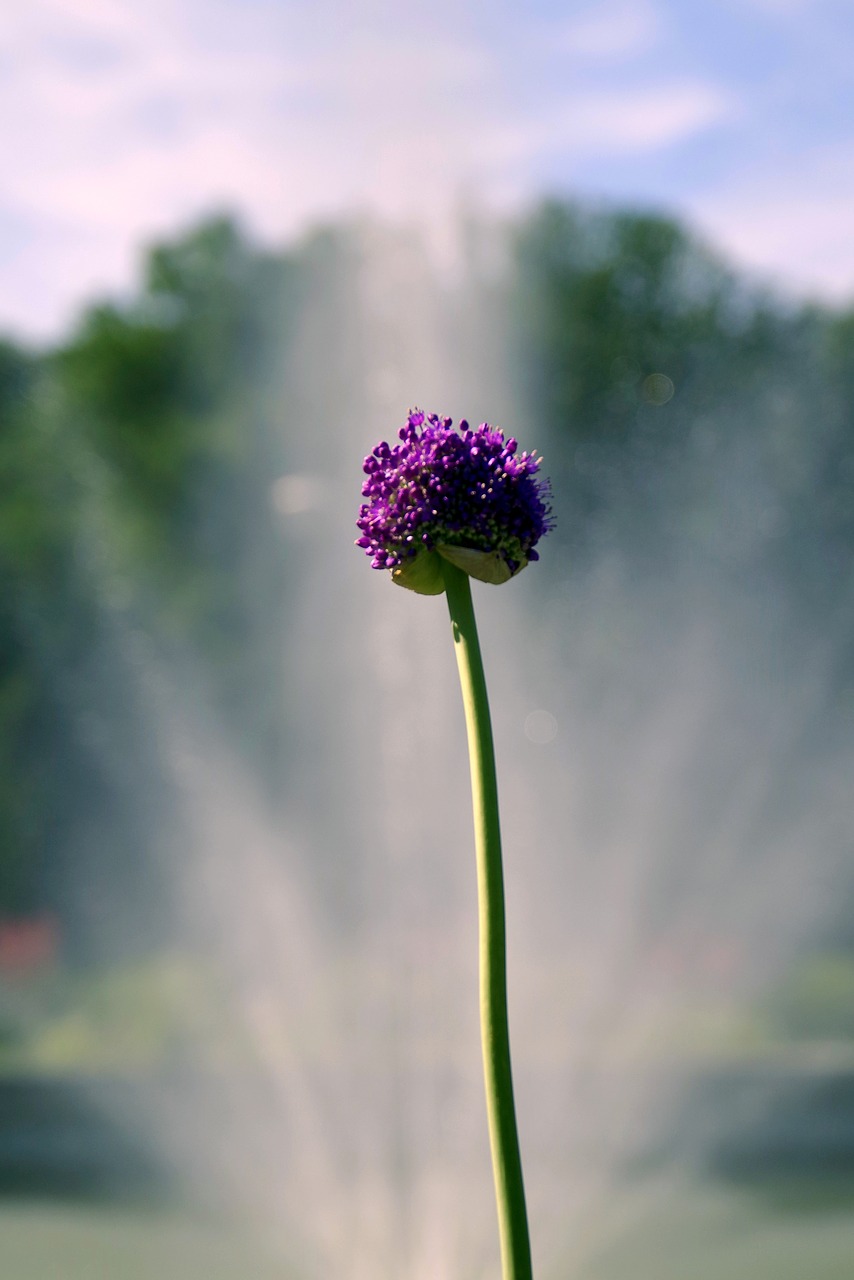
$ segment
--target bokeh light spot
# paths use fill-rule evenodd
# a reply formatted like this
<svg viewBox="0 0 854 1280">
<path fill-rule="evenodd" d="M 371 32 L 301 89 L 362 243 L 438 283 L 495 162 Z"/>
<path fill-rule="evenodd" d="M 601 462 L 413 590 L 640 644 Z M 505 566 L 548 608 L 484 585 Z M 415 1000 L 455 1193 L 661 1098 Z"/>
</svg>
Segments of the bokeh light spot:
<svg viewBox="0 0 854 1280">
<path fill-rule="evenodd" d="M 657 372 L 646 377 L 642 386 L 642 394 L 645 401 L 656 406 L 664 405 L 673 397 L 675 390 L 674 382 L 665 374 Z"/>
<path fill-rule="evenodd" d="M 555 717 L 547 711 L 542 709 L 537 709 L 527 715 L 524 724 L 524 734 L 532 742 L 538 745 L 544 745 L 553 741 L 557 735 L 558 727 Z"/>
</svg>

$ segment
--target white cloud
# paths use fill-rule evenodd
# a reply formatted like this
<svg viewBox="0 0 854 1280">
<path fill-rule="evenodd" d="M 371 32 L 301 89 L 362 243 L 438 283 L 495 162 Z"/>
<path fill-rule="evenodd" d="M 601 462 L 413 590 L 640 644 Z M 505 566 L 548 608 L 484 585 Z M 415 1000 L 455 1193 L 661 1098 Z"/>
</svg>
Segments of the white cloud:
<svg viewBox="0 0 854 1280">
<path fill-rule="evenodd" d="M 773 16 L 786 18 L 813 13 L 819 8 L 825 8 L 826 6 L 813 0 L 748 0 L 749 6 Z"/>
<path fill-rule="evenodd" d="M 838 301 L 851 301 L 854 289 L 854 143 L 838 147 L 818 149 L 756 179 L 748 179 L 718 192 L 708 192 L 691 209 L 694 217 L 733 259 L 784 287 Z"/>
<path fill-rule="evenodd" d="M 620 61 L 639 56 L 655 45 L 661 33 L 663 24 L 659 11 L 645 0 L 616 0 L 618 2 L 597 7 L 569 20 L 554 36 L 553 45 L 557 50 L 579 58 L 606 61 Z"/>
<path fill-rule="evenodd" d="M 567 140 L 580 149 L 641 152 L 669 146 L 733 116 L 735 108 L 731 99 L 712 85 L 698 82 L 683 82 L 632 91 L 621 91 L 609 94 L 598 93 L 581 96 L 571 104 L 564 119 Z"/>
<path fill-rule="evenodd" d="M 321 11 L 305 3 L 244 5 L 213 0 L 32 0 L 0 7 L 0 172 L 0 222 L 7 230 L 0 321 L 43 334 L 61 328 L 78 299 L 130 285 L 139 245 L 217 207 L 234 207 L 265 237 L 281 240 L 317 219 L 365 209 L 393 216 L 445 216 L 463 191 L 483 201 L 509 202 L 529 194 L 537 174 L 560 167 L 570 180 L 575 166 L 655 155 L 737 118 L 750 103 L 706 80 L 665 72 L 652 57 L 643 83 L 604 89 L 587 71 L 648 54 L 664 33 L 655 0 L 611 0 L 564 23 L 547 49 L 532 39 L 522 16 L 481 35 L 450 0 L 409 0 L 404 19 L 389 0 L 331 0 Z M 849 192 L 783 175 L 763 186 L 710 197 L 696 215 L 743 258 L 760 263 L 789 255 L 792 279 L 809 259 L 823 280 L 831 274 L 830 257 L 848 262 Z M 554 51 L 584 75 L 554 87 Z M 517 89 L 515 36 L 523 40 L 531 60 Z M 812 244 L 796 249 L 799 227 L 815 228 Z M 797 212 L 780 195 L 802 190 Z M 13 228 L 20 230 L 17 258 L 10 262 Z"/>
<path fill-rule="evenodd" d="M 41 258 L 22 247 L 0 290 L 0 320 L 42 332 L 53 307 L 54 326 L 66 320 L 68 299 L 129 284 L 139 243 L 217 207 L 234 206 L 270 238 L 291 234 L 311 220 L 361 205 L 395 213 L 444 199 L 466 168 L 471 131 L 464 119 L 483 94 L 489 63 L 481 47 L 427 28 L 417 41 L 388 25 L 316 22 L 311 29 L 280 21 L 281 11 L 152 0 L 138 7 L 101 0 L 33 0 L 30 5 L 6 9 L 0 22 L 0 51 L 11 70 L 0 82 L 0 167 L 4 175 L 0 217 L 36 230 Z M 39 263 L 52 263 L 47 280 Z M 38 267 L 38 289 L 29 273 Z"/>
<path fill-rule="evenodd" d="M 505 200 L 519 194 L 531 159 L 554 152 L 570 160 L 590 154 L 636 154 L 663 148 L 727 116 L 731 105 L 709 86 L 685 83 L 631 92 L 568 95 L 559 107 L 525 123 L 483 91 L 489 65 L 466 47 L 442 50 L 442 74 L 427 94 L 417 83 L 425 50 L 400 48 L 391 56 L 386 36 L 328 56 L 307 87 L 267 50 L 257 58 L 224 59 L 218 50 L 196 63 L 184 64 L 180 51 L 158 51 L 129 74 L 113 66 L 94 76 L 36 74 L 31 80 L 25 128 L 0 136 L 5 208 L 39 226 L 46 258 L 56 261 L 48 284 L 41 280 L 36 303 L 22 263 L 5 284 L 0 321 L 24 323 L 41 332 L 53 306 L 58 325 L 67 320 L 69 300 L 129 285 L 139 244 L 220 206 L 240 209 L 258 231 L 274 239 L 294 234 L 312 220 L 356 209 L 371 209 L 391 217 L 446 217 L 462 190 L 476 190 L 482 199 Z M 166 103 L 167 123 L 152 128 L 145 110 Z M 315 109 L 298 108 L 304 92 Z"/>
<path fill-rule="evenodd" d="M 603 158 L 657 151 L 682 141 L 705 129 L 733 118 L 739 108 L 731 98 L 710 85 L 698 82 L 678 82 L 630 90 L 565 93 L 560 103 L 527 122 L 512 121 L 484 142 L 486 153 L 496 163 L 507 163 L 527 157 L 552 153 L 559 155 L 568 163 L 591 154 Z"/>
</svg>

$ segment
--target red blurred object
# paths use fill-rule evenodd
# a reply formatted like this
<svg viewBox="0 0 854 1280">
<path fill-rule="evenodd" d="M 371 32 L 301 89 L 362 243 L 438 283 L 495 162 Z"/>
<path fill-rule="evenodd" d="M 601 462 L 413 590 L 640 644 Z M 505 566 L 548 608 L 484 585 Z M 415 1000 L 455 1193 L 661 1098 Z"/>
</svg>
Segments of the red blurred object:
<svg viewBox="0 0 854 1280">
<path fill-rule="evenodd" d="M 0 974 L 27 976 L 35 971 L 47 968 L 55 962 L 59 948 L 60 932 L 57 920 L 51 914 L 35 917 L 29 917 L 0 920 Z"/>
</svg>

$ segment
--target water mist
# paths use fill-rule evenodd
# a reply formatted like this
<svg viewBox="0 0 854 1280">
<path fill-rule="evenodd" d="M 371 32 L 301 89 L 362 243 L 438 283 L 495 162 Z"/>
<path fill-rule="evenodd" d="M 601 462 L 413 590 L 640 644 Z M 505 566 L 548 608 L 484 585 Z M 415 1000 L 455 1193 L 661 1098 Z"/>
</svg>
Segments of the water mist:
<svg viewBox="0 0 854 1280">
<path fill-rule="evenodd" d="M 149 655 L 135 662 L 144 704 L 180 798 L 172 881 L 180 930 L 211 976 L 205 998 L 186 1010 L 192 1050 L 185 1074 L 139 1101 L 148 1134 L 194 1194 L 244 1215 L 281 1246 L 283 1275 L 371 1280 L 469 1280 L 495 1273 L 494 1220 L 478 1039 L 475 873 L 470 848 L 463 732 L 443 599 L 421 600 L 366 572 L 352 541 L 360 457 L 416 403 L 498 424 L 545 451 L 512 372 L 517 365 L 500 306 L 513 266 L 499 239 L 459 237 L 455 261 L 436 264 L 417 234 L 365 229 L 353 254 L 344 307 L 322 292 L 307 299 L 281 378 L 287 389 L 286 475 L 270 477 L 270 495 L 296 563 L 281 677 L 299 692 L 291 704 L 293 760 L 277 812 L 259 798 L 232 748 L 179 675 Z M 611 530 L 580 553 L 479 597 L 505 825 L 511 1031 L 537 1276 L 544 1280 L 582 1276 L 603 1235 L 645 1211 L 644 1194 L 684 1169 L 696 1170 L 734 1116 L 694 1104 L 709 1058 L 738 1049 L 744 1013 L 822 921 L 835 892 L 851 817 L 850 740 L 817 746 L 808 733 L 827 690 L 827 648 L 804 637 L 798 662 L 778 660 L 780 639 L 797 631 L 772 589 L 668 551 L 666 568 L 634 557 L 631 532 Z M 673 544 L 684 513 L 673 510 Z"/>
</svg>

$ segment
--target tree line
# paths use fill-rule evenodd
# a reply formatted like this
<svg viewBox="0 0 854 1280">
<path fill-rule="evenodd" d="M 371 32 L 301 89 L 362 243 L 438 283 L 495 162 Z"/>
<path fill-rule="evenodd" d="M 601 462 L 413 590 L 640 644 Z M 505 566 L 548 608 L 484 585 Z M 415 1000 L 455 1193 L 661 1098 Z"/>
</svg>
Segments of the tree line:
<svg viewBox="0 0 854 1280">
<path fill-rule="evenodd" d="M 133 297 L 91 306 L 64 341 L 37 352 L 7 338 L 0 350 L 0 917 L 54 910 L 76 919 L 98 910 L 115 861 L 147 892 L 157 875 L 150 853 L 152 810 L 168 811 L 171 789 L 152 737 L 146 737 L 144 693 L 132 674 L 147 652 L 196 656 L 198 677 L 260 787 L 274 791 L 289 749 L 278 646 L 289 627 L 289 589 L 300 567 L 269 501 L 270 480 L 290 468 L 289 446 L 312 415 L 343 405 L 359 363 L 343 328 L 364 264 L 358 228 L 320 230 L 285 253 L 261 249 L 233 219 L 221 216 L 150 250 Z M 738 276 L 676 221 L 655 214 L 590 210 L 553 200 L 503 230 L 510 266 L 479 284 L 484 305 L 501 313 L 510 379 L 533 421 L 529 431 L 547 450 L 561 520 L 554 539 L 573 558 L 592 555 L 609 540 L 637 560 L 692 556 L 722 573 L 761 575 L 774 582 L 800 615 L 839 628 L 831 697 L 852 700 L 852 561 L 854 530 L 854 312 L 783 300 Z M 323 316 L 325 409 L 307 406 L 292 378 L 319 305 Z"/>
</svg>

